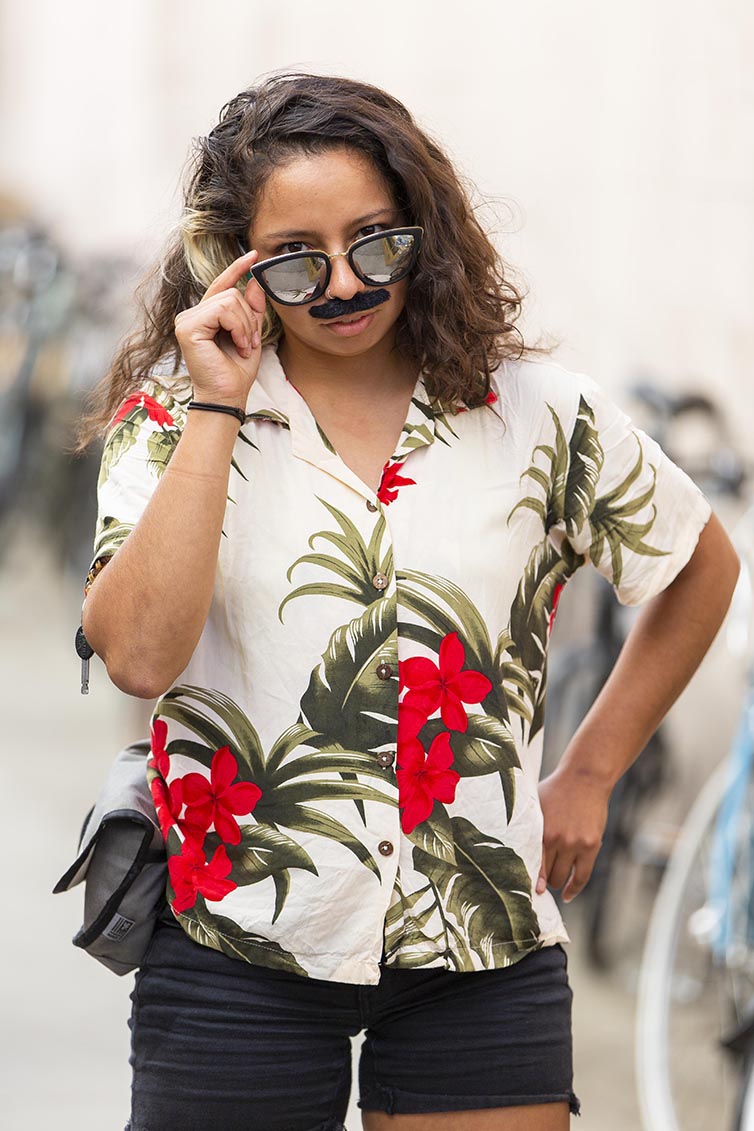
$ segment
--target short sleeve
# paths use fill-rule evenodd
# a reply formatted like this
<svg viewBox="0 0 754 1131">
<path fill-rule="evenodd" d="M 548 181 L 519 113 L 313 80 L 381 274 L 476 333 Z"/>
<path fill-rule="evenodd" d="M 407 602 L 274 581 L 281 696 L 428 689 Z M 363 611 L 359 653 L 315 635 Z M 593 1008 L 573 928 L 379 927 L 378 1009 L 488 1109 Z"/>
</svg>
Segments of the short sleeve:
<svg viewBox="0 0 754 1131">
<path fill-rule="evenodd" d="M 642 603 L 665 589 L 689 561 L 711 512 L 710 504 L 696 485 L 646 433 L 634 427 L 628 416 L 594 383 L 581 378 L 575 423 L 567 442 L 567 469 L 550 537 L 563 553 L 567 545 L 573 553 L 592 563 L 612 584 L 620 601 L 628 606 Z"/>
<path fill-rule="evenodd" d="M 90 586 L 101 564 L 113 556 L 123 543 L 142 515 L 178 443 L 185 418 L 187 401 L 181 401 L 162 388 L 155 386 L 148 392 L 141 390 L 128 396 L 119 407 L 112 420 L 104 444 L 98 481 L 98 511 L 91 567 L 88 575 L 86 589 Z"/>
</svg>

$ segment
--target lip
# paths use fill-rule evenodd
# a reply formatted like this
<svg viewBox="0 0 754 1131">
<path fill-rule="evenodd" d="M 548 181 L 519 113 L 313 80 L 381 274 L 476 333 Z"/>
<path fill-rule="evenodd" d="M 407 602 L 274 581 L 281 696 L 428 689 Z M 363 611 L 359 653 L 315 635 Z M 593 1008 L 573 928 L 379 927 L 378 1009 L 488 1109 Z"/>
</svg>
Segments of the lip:
<svg viewBox="0 0 754 1131">
<path fill-rule="evenodd" d="M 367 311 L 357 318 L 350 321 L 337 321 L 326 323 L 324 327 L 338 336 L 348 337 L 357 335 L 365 331 L 371 323 L 375 315 L 373 311 Z"/>
</svg>

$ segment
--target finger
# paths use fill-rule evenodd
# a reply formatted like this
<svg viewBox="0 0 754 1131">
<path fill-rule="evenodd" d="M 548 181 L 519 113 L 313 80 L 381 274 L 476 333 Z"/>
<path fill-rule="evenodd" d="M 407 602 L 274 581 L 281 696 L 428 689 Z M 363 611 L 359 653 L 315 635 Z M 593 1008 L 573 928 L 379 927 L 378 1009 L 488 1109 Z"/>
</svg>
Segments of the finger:
<svg viewBox="0 0 754 1131">
<path fill-rule="evenodd" d="M 255 249 L 235 259 L 223 272 L 221 272 L 212 282 L 205 292 L 202 301 L 230 288 L 235 287 L 247 272 L 258 257 L 258 253 Z"/>
<path fill-rule="evenodd" d="M 573 860 L 572 856 L 561 852 L 556 855 L 552 861 L 548 876 L 548 885 L 556 890 L 560 890 L 567 881 L 570 875 L 573 864 Z"/>
<path fill-rule="evenodd" d="M 261 323 L 261 319 L 265 312 L 266 308 L 266 297 L 265 293 L 253 275 L 251 275 L 244 290 L 244 298 L 247 303 L 259 318 Z"/>
<path fill-rule="evenodd" d="M 538 878 L 536 884 L 536 892 L 541 895 L 546 891 L 548 870 L 547 865 L 546 851 L 543 844 L 542 854 L 542 858 Z"/>
<path fill-rule="evenodd" d="M 253 338 L 257 332 L 255 323 L 247 308 L 239 296 L 237 301 L 225 302 L 220 306 L 217 312 L 217 321 L 220 328 L 229 334 L 236 349 L 241 355 L 247 357 L 251 355 Z"/>
<path fill-rule="evenodd" d="M 590 877 L 593 867 L 594 859 L 589 857 L 577 857 L 570 877 L 563 891 L 563 896 L 564 902 L 568 903 L 576 897 L 585 887 Z"/>
</svg>

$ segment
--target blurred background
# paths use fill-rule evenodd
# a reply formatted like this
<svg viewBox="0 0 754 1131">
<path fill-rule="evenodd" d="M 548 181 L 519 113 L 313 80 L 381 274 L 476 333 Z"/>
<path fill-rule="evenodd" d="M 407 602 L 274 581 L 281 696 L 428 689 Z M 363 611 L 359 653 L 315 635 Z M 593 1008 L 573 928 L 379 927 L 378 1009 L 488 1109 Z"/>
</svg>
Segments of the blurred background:
<svg viewBox="0 0 754 1131">
<path fill-rule="evenodd" d="M 74 856 L 81 822 L 118 747 L 144 734 L 146 706 L 115 691 L 95 658 L 89 698 L 81 697 L 73 643 L 93 533 L 98 452 L 71 459 L 72 427 L 133 315 L 132 292 L 178 216 L 180 171 L 194 137 L 209 130 L 224 102 L 267 70 L 290 68 L 352 76 L 379 84 L 400 98 L 475 186 L 474 196 L 499 249 L 527 284 L 523 333 L 557 339 L 556 361 L 597 378 L 696 477 L 730 530 L 749 531 L 751 428 L 754 409 L 754 7 L 745 0 L 635 0 L 630 6 L 583 0 L 512 3 L 508 0 L 390 0 L 356 8 L 336 0 L 217 0 L 136 0 L 116 7 L 87 0 L 0 0 L 0 672 L 4 720 L 1 771 L 7 816 L 0 1050 L 3 1126 L 10 1131 L 56 1128 L 98 1131 L 123 1127 L 128 1113 L 128 1018 L 131 977 L 119 979 L 67 944 L 81 921 L 81 894 L 52 899 L 50 889 Z M 582 1131 L 642 1127 L 633 1056 L 637 987 L 649 914 L 682 822 L 709 773 L 725 760 L 746 690 L 748 604 L 744 600 L 645 758 L 614 821 L 616 831 L 594 892 L 567 908 L 576 1003 L 576 1089 L 583 1103 Z M 549 759 L 554 760 L 625 633 L 625 618 L 591 577 L 579 577 L 563 606 L 554 641 Z M 740 1075 L 714 1041 L 717 1004 L 678 1031 L 679 1091 L 694 1097 L 681 1127 L 732 1128 Z M 361 1126 L 353 1103 L 348 1130 Z"/>
</svg>

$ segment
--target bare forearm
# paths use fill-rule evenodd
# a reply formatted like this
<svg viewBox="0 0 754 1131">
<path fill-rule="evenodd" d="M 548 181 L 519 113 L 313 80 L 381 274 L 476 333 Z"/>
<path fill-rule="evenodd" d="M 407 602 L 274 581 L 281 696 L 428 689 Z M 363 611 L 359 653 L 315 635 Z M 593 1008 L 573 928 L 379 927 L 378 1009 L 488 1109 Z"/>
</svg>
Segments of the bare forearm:
<svg viewBox="0 0 754 1131">
<path fill-rule="evenodd" d="M 604 832 L 611 789 L 638 754 L 697 668 L 722 623 L 731 598 L 739 568 L 737 556 L 717 519 L 713 515 L 702 533 L 691 560 L 671 585 L 648 605 L 633 628 L 609 680 L 568 747 L 555 771 L 539 784 L 544 823 L 543 856 L 536 891 L 543 892 L 547 884 L 562 889 L 566 902 L 578 894 L 589 880 Z"/>
<path fill-rule="evenodd" d="M 713 640 L 726 614 L 738 572 L 738 559 L 718 520 L 713 515 L 701 536 L 694 556 L 672 584 L 646 606 L 627 640 L 609 680 L 562 758 L 562 768 L 598 778 L 611 788 L 641 750 L 695 672 Z"/>
<path fill-rule="evenodd" d="M 225 414 L 190 412 L 180 441 L 142 517 L 117 554 L 99 574 L 84 605 L 83 626 L 89 642 L 105 662 L 112 682 L 128 693 L 150 699 L 162 693 L 184 669 L 199 640 L 211 602 L 228 487 L 230 463 L 239 424 Z"/>
</svg>

